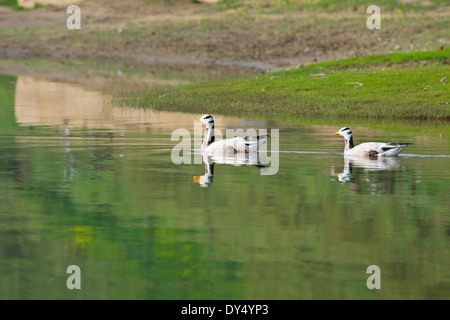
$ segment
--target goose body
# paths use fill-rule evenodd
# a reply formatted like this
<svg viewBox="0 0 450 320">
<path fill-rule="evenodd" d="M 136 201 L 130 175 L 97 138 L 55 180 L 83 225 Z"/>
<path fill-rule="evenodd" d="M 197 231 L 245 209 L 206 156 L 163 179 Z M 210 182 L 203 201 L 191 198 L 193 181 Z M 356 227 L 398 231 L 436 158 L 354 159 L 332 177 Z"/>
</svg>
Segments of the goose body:
<svg viewBox="0 0 450 320">
<path fill-rule="evenodd" d="M 270 137 L 268 135 L 253 137 L 234 137 L 234 138 L 215 141 L 214 128 L 214 118 L 210 115 L 203 115 L 199 120 L 195 120 L 205 125 L 206 129 L 205 137 L 201 147 L 202 152 L 210 156 L 217 157 L 232 156 L 238 153 L 247 153 L 257 151 L 261 145 L 267 142 Z"/>
<path fill-rule="evenodd" d="M 413 143 L 394 143 L 372 142 L 363 143 L 356 146 L 354 146 L 353 141 L 352 131 L 347 127 L 343 127 L 333 135 L 339 135 L 343 136 L 345 140 L 345 144 L 344 155 L 355 156 L 361 156 L 376 157 L 380 156 L 385 157 L 391 157 L 396 156 L 408 146 Z"/>
</svg>

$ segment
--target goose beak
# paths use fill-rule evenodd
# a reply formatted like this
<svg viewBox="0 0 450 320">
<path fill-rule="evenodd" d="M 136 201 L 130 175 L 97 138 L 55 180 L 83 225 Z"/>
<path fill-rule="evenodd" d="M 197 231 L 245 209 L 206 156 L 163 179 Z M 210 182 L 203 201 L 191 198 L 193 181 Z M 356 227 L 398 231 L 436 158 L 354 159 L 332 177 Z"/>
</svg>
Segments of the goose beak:
<svg viewBox="0 0 450 320">
<path fill-rule="evenodd" d="M 337 177 L 338 176 L 340 175 L 337 173 L 333 173 L 332 175 Z"/>
<path fill-rule="evenodd" d="M 193 176 L 193 182 L 195 183 L 199 183 L 200 181 L 200 176 Z"/>
<path fill-rule="evenodd" d="M 334 133 L 332 134 L 334 135 L 339 135 L 339 131 Z"/>
<path fill-rule="evenodd" d="M 201 119 L 196 119 L 195 122 L 201 122 Z"/>
</svg>

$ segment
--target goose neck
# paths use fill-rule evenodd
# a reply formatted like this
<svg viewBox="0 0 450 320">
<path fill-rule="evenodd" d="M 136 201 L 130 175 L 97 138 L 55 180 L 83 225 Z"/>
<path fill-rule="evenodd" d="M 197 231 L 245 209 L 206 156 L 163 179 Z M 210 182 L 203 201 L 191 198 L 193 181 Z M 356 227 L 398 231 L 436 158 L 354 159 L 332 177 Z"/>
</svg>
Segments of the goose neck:
<svg viewBox="0 0 450 320">
<path fill-rule="evenodd" d="M 205 138 L 203 142 L 203 147 L 205 147 L 209 145 L 213 142 L 214 142 L 215 138 L 214 131 L 214 127 L 207 127 L 206 130 L 205 134 Z"/>
<path fill-rule="evenodd" d="M 350 136 L 345 138 L 346 142 L 346 149 L 349 150 L 353 148 L 354 148 L 353 138 L 351 134 Z"/>
</svg>

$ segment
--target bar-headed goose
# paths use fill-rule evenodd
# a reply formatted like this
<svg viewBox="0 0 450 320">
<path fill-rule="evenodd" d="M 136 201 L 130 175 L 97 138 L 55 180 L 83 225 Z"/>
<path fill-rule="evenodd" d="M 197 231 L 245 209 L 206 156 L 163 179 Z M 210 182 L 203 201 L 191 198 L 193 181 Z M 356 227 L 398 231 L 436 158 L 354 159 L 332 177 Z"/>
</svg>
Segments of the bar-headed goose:
<svg viewBox="0 0 450 320">
<path fill-rule="evenodd" d="M 345 144 L 344 155 L 350 155 L 376 157 L 380 156 L 385 157 L 397 156 L 399 153 L 409 145 L 414 143 L 392 143 L 370 142 L 364 143 L 354 146 L 352 132 L 349 127 L 343 127 L 338 131 L 333 134 L 343 136 L 345 140 Z"/>
<path fill-rule="evenodd" d="M 210 115 L 204 115 L 199 119 L 194 121 L 200 122 L 206 126 L 206 131 L 204 140 L 201 148 L 202 152 L 212 156 L 231 156 L 237 153 L 241 152 L 246 153 L 250 152 L 257 151 L 262 144 L 266 143 L 270 136 L 266 135 L 263 135 L 255 137 L 235 137 L 230 139 L 226 139 L 218 141 L 215 141 L 214 128 L 214 118 Z"/>
</svg>

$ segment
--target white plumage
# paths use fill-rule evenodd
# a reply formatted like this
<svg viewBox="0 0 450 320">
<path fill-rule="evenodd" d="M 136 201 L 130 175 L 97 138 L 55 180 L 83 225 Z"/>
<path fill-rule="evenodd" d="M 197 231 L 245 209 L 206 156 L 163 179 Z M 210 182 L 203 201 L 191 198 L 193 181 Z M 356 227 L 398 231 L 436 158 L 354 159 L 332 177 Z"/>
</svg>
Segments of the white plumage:
<svg viewBox="0 0 450 320">
<path fill-rule="evenodd" d="M 344 154 L 354 156 L 363 156 L 376 157 L 380 156 L 385 157 L 389 157 L 396 156 L 409 145 L 413 143 L 393 143 L 371 142 L 364 143 L 354 146 L 353 142 L 352 131 L 347 127 L 343 127 L 333 135 L 340 135 L 344 137 L 345 141 L 345 145 Z"/>
<path fill-rule="evenodd" d="M 221 157 L 232 156 L 240 152 L 247 153 L 257 151 L 261 145 L 267 142 L 270 138 L 268 135 L 253 137 L 234 137 L 234 138 L 215 141 L 214 128 L 214 118 L 210 115 L 204 115 L 196 121 L 200 122 L 206 126 L 206 131 L 204 140 L 202 146 L 202 153 L 205 153 L 210 156 L 217 157 Z"/>
</svg>

